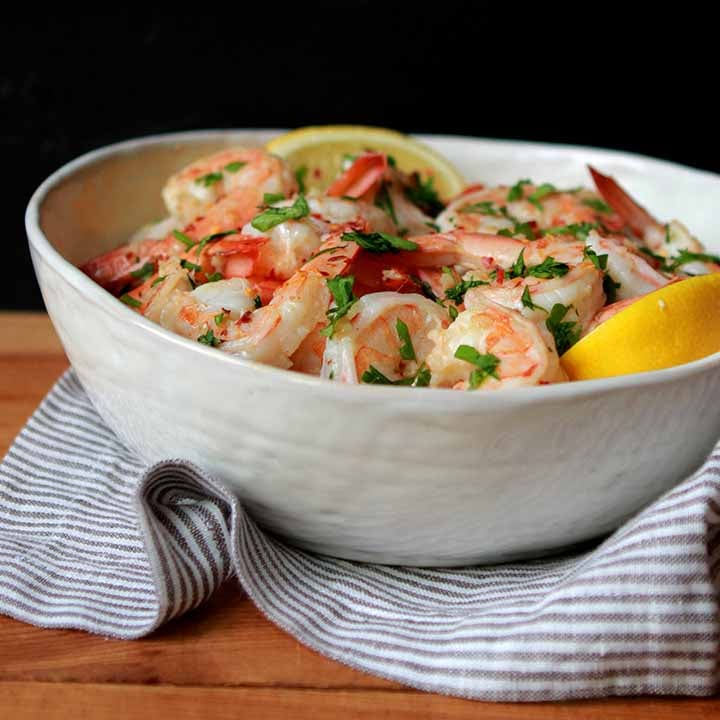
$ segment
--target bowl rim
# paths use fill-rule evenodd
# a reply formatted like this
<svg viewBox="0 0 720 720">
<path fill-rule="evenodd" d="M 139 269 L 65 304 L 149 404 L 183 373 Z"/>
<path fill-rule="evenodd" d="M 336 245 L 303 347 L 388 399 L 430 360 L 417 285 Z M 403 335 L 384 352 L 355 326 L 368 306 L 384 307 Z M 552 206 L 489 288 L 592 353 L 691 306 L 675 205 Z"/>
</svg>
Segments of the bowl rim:
<svg viewBox="0 0 720 720">
<path fill-rule="evenodd" d="M 44 200 L 52 190 L 77 172 L 112 156 L 132 153 L 147 146 L 176 144 L 185 141 L 216 141 L 243 135 L 269 135 L 281 133 L 286 130 L 271 128 L 239 128 L 198 130 L 150 135 L 111 144 L 88 152 L 63 165 L 44 180 L 32 195 L 25 212 L 25 224 L 30 249 L 35 252 L 59 275 L 97 308 L 113 317 L 160 337 L 187 352 L 200 353 L 219 362 L 266 374 L 272 381 L 321 393 L 327 392 L 346 400 L 373 397 L 379 400 L 419 403 L 445 410 L 454 409 L 461 410 L 495 408 L 584 397 L 612 391 L 665 383 L 695 375 L 720 365 L 720 352 L 685 364 L 663 369 L 599 379 L 576 381 L 483 393 L 453 392 L 417 392 L 413 388 L 333 383 L 318 377 L 297 373 L 217 351 L 171 332 L 132 311 L 66 259 L 53 247 L 40 226 L 40 213 Z M 720 176 L 714 173 L 635 153 L 578 145 L 522 141 L 443 134 L 417 134 L 417 138 L 423 141 L 479 142 L 510 150 L 519 146 L 526 149 L 573 153 L 583 151 L 613 159 L 636 159 L 669 169 L 718 180 Z"/>
</svg>

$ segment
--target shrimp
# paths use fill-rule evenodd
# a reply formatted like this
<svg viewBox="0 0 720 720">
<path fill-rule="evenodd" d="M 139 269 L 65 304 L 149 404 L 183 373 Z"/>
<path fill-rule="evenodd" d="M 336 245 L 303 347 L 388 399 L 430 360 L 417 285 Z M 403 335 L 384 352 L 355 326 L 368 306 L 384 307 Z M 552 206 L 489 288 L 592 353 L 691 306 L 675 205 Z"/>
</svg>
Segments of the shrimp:
<svg viewBox="0 0 720 720">
<path fill-rule="evenodd" d="M 449 316 L 439 305 L 418 294 L 400 294 L 393 292 L 380 292 L 365 295 L 356 302 L 346 318 L 339 322 L 332 338 L 328 339 L 323 356 L 322 376 L 342 382 L 356 384 L 369 372 L 382 382 L 402 380 L 415 377 L 433 346 L 430 334 L 449 325 Z"/>
<path fill-rule="evenodd" d="M 428 227 L 435 227 L 432 218 L 428 215 L 408 197 L 419 184 L 419 175 L 409 176 L 401 171 L 383 153 L 369 152 L 358 156 L 350 166 L 330 187 L 327 192 L 328 196 L 361 198 L 383 209 L 392 221 L 393 229 L 387 231 L 407 235 L 413 235 L 427 232 Z"/>
<path fill-rule="evenodd" d="M 284 161 L 258 148 L 245 148 L 240 147 L 223 150 L 207 157 L 197 160 L 170 177 L 162 191 L 163 198 L 170 215 L 180 220 L 182 225 L 187 225 L 199 216 L 206 214 L 211 207 L 224 197 L 239 194 L 255 197 L 254 205 L 258 205 L 257 199 L 262 199 L 264 193 L 281 193 L 286 196 L 296 192 L 297 186 L 294 176 Z"/>
<path fill-rule="evenodd" d="M 339 231 L 332 235 L 323 243 L 315 257 L 304 265 L 276 291 L 270 303 L 254 311 L 246 322 L 235 323 L 230 339 L 220 345 L 220 350 L 256 361 L 288 369 L 292 366 L 291 358 L 311 332 L 325 319 L 331 297 L 326 280 L 344 273 L 361 249 L 354 243 L 342 243 L 340 237 L 343 232 Z"/>
<path fill-rule="evenodd" d="M 287 176 L 288 170 L 281 161 L 260 150 L 254 150 L 248 156 L 247 166 L 238 171 L 238 179 L 227 194 L 208 207 L 205 214 L 186 225 L 181 233 L 171 232 L 161 239 L 147 238 L 136 240 L 84 263 L 80 268 L 96 282 L 113 293 L 118 293 L 137 284 L 133 275 L 149 263 L 155 265 L 161 260 L 182 255 L 188 248 L 188 243 L 199 243 L 204 238 L 239 229 L 258 212 L 257 208 L 263 201 L 265 188 L 281 185 L 291 192 L 295 189 L 294 178 Z M 270 166 L 274 168 L 275 175 L 266 175 L 268 157 L 271 161 Z M 258 174 L 265 178 L 265 184 L 255 185 Z"/>
<path fill-rule="evenodd" d="M 596 231 L 591 231 L 588 236 L 587 243 L 598 255 L 606 254 L 608 258 L 607 263 L 607 273 L 615 283 L 619 283 L 616 289 L 616 297 L 620 300 L 630 299 L 667 285 L 670 281 L 667 277 L 657 271 L 633 248 L 628 246 L 620 239 L 600 236 Z"/>
<path fill-rule="evenodd" d="M 498 361 L 495 371 L 496 377 L 491 374 L 481 379 L 480 389 L 489 390 L 536 385 L 567 380 L 560 366 L 557 353 L 535 324 L 515 311 L 496 304 L 476 295 L 471 307 L 461 312 L 448 328 L 432 333 L 430 338 L 435 340 L 435 346 L 426 359 L 427 366 L 432 373 L 431 386 L 458 389 L 469 389 L 473 384 L 471 374 L 475 368 L 473 364 L 456 356 L 460 346 L 468 346 L 481 355 L 490 355 L 492 360 Z"/>
<path fill-rule="evenodd" d="M 247 237 L 267 238 L 267 242 L 259 249 L 257 256 L 246 268 L 244 276 L 285 279 L 290 278 L 320 246 L 324 238 L 338 226 L 348 227 L 357 225 L 358 229 L 395 233 L 395 227 L 383 211 L 365 202 L 329 197 L 307 197 L 310 214 L 303 218 L 286 220 L 267 231 L 259 231 L 249 223 L 242 228 L 242 236 Z M 273 207 L 287 207 L 293 204 L 292 199 L 273 203 Z"/>
<path fill-rule="evenodd" d="M 591 321 L 584 330 L 582 336 L 587 335 L 607 320 L 608 320 L 622 310 L 628 307 L 637 301 L 640 297 L 634 297 L 628 299 L 622 300 L 606 306 L 600 309 L 594 316 Z"/>
<path fill-rule="evenodd" d="M 511 188 L 504 186 L 488 188 L 480 187 L 461 194 L 451 201 L 445 210 L 437 217 L 436 222 L 441 232 L 448 232 L 455 229 L 478 233 L 494 234 L 503 230 L 512 230 L 519 224 L 529 224 L 534 230 L 583 223 L 595 223 L 601 214 L 585 202 L 593 200 L 593 194 L 586 191 L 566 192 L 553 190 L 541 195 L 541 199 L 531 201 L 534 195 L 553 187 L 548 185 L 537 186 L 527 183 L 519 184 Z"/>
<path fill-rule="evenodd" d="M 569 321 L 578 321 L 583 328 L 588 326 L 605 301 L 605 294 L 603 290 L 603 273 L 590 262 L 586 261 L 571 269 L 565 276 L 548 279 L 539 279 L 534 277 L 506 279 L 502 284 L 486 285 L 471 288 L 465 295 L 465 308 L 473 308 L 478 297 L 518 312 L 525 317 L 541 325 L 542 330 L 551 308 L 558 303 L 570 308 L 565 318 Z"/>
<path fill-rule="evenodd" d="M 604 175 L 591 166 L 588 166 L 598 191 L 635 235 L 654 253 L 667 258 L 674 257 L 684 250 L 693 253 L 704 253 L 704 247 L 679 220 L 672 220 L 668 223 L 662 224 L 644 208 L 637 203 L 612 177 Z M 687 262 L 681 266 L 687 273 L 700 274 L 720 271 L 720 265 L 712 262 L 696 261 Z"/>
</svg>

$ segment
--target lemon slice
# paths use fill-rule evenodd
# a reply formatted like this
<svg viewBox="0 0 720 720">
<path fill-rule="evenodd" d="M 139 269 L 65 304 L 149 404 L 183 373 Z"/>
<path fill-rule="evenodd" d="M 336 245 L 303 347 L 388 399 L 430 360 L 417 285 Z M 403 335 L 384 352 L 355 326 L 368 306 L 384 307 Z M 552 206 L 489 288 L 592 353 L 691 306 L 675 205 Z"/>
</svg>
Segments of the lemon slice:
<svg viewBox="0 0 720 720">
<path fill-rule="evenodd" d="M 561 363 L 571 380 L 601 378 L 666 368 L 697 360 L 720 350 L 720 273 L 691 278 L 668 285 L 641 298 L 603 323 L 568 350 L 561 358 Z"/>
<path fill-rule="evenodd" d="M 431 148 L 401 133 L 383 128 L 349 125 L 313 126 L 297 129 L 274 139 L 267 144 L 267 150 L 287 160 L 294 172 L 303 167 L 308 169 L 304 177 L 305 188 L 321 190 L 326 189 L 341 171 L 345 157 L 370 150 L 386 153 L 393 157 L 399 168 L 408 173 L 418 171 L 424 177 L 433 177 L 435 188 L 442 199 L 447 200 L 462 191 L 466 184 L 459 172 L 443 157 Z"/>
</svg>

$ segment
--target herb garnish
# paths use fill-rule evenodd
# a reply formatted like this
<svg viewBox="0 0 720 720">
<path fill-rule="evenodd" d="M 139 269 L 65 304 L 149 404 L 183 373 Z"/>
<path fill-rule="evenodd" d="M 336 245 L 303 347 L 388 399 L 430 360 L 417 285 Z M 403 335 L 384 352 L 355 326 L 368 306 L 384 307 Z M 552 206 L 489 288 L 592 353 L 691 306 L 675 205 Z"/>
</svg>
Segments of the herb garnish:
<svg viewBox="0 0 720 720">
<path fill-rule="evenodd" d="M 602 200 L 597 198 L 586 198 L 582 200 L 582 204 L 602 213 L 609 214 L 613 213 L 612 208 L 606 203 Z"/>
<path fill-rule="evenodd" d="M 182 232 L 178 230 L 173 230 L 172 233 L 175 238 L 179 241 L 184 244 L 187 249 L 191 248 L 195 245 L 195 241 L 188 236 Z"/>
<path fill-rule="evenodd" d="M 165 275 L 163 276 L 159 276 L 152 282 L 151 287 L 154 287 L 161 282 L 165 280 L 167 276 Z"/>
<path fill-rule="evenodd" d="M 440 226 L 435 223 L 430 221 L 426 221 L 428 222 L 425 222 L 425 225 L 431 229 L 436 232 L 440 232 Z"/>
<path fill-rule="evenodd" d="M 540 310 L 547 313 L 548 311 L 544 308 L 540 306 L 535 304 L 532 300 L 528 286 L 526 285 L 523 291 L 521 298 L 521 302 L 523 306 L 531 310 Z"/>
<path fill-rule="evenodd" d="M 223 176 L 221 172 L 212 172 L 195 179 L 195 183 L 201 185 L 205 187 L 209 187 L 215 184 L 223 179 Z"/>
<path fill-rule="evenodd" d="M 274 203 L 285 199 L 285 195 L 282 193 L 264 193 L 263 198 L 263 205 L 270 205 Z"/>
<path fill-rule="evenodd" d="M 153 263 L 146 262 L 141 268 L 130 273 L 131 277 L 138 279 L 145 279 L 152 275 L 155 271 L 155 267 Z"/>
<path fill-rule="evenodd" d="M 547 279 L 555 277 L 561 277 L 565 275 L 569 272 L 569 266 L 564 263 L 556 261 L 552 256 L 548 256 L 542 263 L 528 268 L 527 274 L 534 277 L 542 279 Z"/>
<path fill-rule="evenodd" d="M 424 182 L 418 173 L 413 173 L 412 179 L 415 183 L 405 189 L 405 195 L 410 201 L 428 215 L 435 217 L 444 209 L 444 205 L 440 200 L 437 192 L 434 186 L 434 179 L 431 175 Z"/>
<path fill-rule="evenodd" d="M 423 296 L 435 302 L 440 302 L 437 296 L 434 292 L 430 284 L 426 281 L 415 275 L 409 275 L 409 277 L 420 289 Z"/>
<path fill-rule="evenodd" d="M 417 250 L 417 244 L 413 242 L 397 236 L 381 232 L 364 233 L 354 231 L 343 233 L 342 240 L 348 242 L 354 242 L 364 249 L 374 253 L 393 252 L 397 252 L 400 250 Z"/>
<path fill-rule="evenodd" d="M 459 209 L 458 212 L 466 214 L 479 214 L 498 217 L 502 214 L 492 201 L 481 201 L 479 202 L 471 203 Z"/>
<path fill-rule="evenodd" d="M 125 304 L 133 308 L 138 308 L 142 306 L 142 302 L 133 297 L 126 293 L 121 295 L 119 299 Z"/>
<path fill-rule="evenodd" d="M 581 241 L 586 242 L 588 236 L 591 231 L 599 227 L 598 223 L 592 223 L 582 222 L 568 225 L 549 228 L 546 229 L 542 232 L 547 235 L 572 235 Z"/>
<path fill-rule="evenodd" d="M 544 183 L 537 187 L 535 191 L 528 196 L 527 200 L 542 211 L 543 207 L 540 200 L 550 194 L 558 191 L 552 183 Z"/>
<path fill-rule="evenodd" d="M 453 301 L 457 304 L 461 304 L 467 291 L 475 287 L 489 284 L 488 282 L 472 278 L 468 280 L 463 280 L 459 282 L 454 286 L 445 291 L 445 299 Z"/>
<path fill-rule="evenodd" d="M 583 250 L 583 257 L 586 259 L 591 261 L 595 268 L 601 271 L 606 271 L 608 260 L 608 254 L 598 255 L 595 250 L 587 246 Z"/>
<path fill-rule="evenodd" d="M 383 182 L 375 198 L 374 205 L 384 211 L 392 220 L 396 226 L 399 224 L 392 200 L 389 193 L 387 183 Z"/>
<path fill-rule="evenodd" d="M 206 276 L 206 283 L 210 283 L 219 281 L 223 279 L 223 274 L 219 272 L 215 272 L 211 274 Z"/>
<path fill-rule="evenodd" d="M 361 382 L 368 384 L 375 384 L 416 387 L 427 387 L 431 379 L 431 372 L 426 366 L 422 365 L 414 376 L 393 381 L 371 364 L 368 369 L 361 375 Z"/>
<path fill-rule="evenodd" d="M 499 380 L 499 376 L 496 371 L 500 364 L 500 358 L 491 353 L 481 354 L 472 346 L 461 344 L 456 350 L 454 356 L 459 359 L 471 363 L 477 367 L 471 373 L 469 379 L 469 390 L 476 390 L 487 378 L 492 377 Z"/>
<path fill-rule="evenodd" d="M 215 347 L 219 346 L 221 342 L 219 338 L 216 337 L 211 329 L 208 329 L 207 332 L 197 338 L 197 340 L 199 343 L 207 345 L 211 347 Z"/>
<path fill-rule="evenodd" d="M 268 230 L 288 220 L 303 218 L 310 214 L 310 208 L 303 194 L 299 194 L 292 206 L 279 208 L 271 207 L 256 216 L 251 222 L 252 227 L 263 232 Z"/>
<path fill-rule="evenodd" d="M 514 185 L 509 189 L 507 197 L 507 201 L 510 202 L 516 201 L 522 199 L 524 194 L 523 186 L 532 184 L 532 181 L 529 179 L 521 179 Z"/>
<path fill-rule="evenodd" d="M 542 279 L 549 279 L 555 277 L 561 277 L 565 275 L 569 272 L 569 267 L 566 263 L 558 262 L 550 255 L 538 265 L 530 266 L 526 266 L 524 258 L 525 247 L 520 252 L 516 260 L 511 267 L 506 271 L 508 278 L 526 277 L 530 276 Z"/>
<path fill-rule="evenodd" d="M 301 166 L 294 173 L 298 188 L 300 194 L 304 194 L 306 190 L 305 182 L 305 178 L 308 172 L 307 166 Z"/>
<path fill-rule="evenodd" d="M 669 259 L 672 261 L 667 264 L 668 271 L 673 272 L 681 266 L 691 262 L 703 262 L 716 264 L 720 264 L 720 257 L 716 255 L 705 253 L 698 253 L 689 251 L 685 249 L 681 249 L 677 255 Z"/>
<path fill-rule="evenodd" d="M 527 239 L 532 241 L 536 240 L 536 236 L 532 226 L 529 222 L 515 222 L 512 229 L 505 228 L 498 231 L 498 235 L 512 238 L 516 235 L 524 235 Z"/>
<path fill-rule="evenodd" d="M 562 355 L 579 340 L 581 329 L 579 323 L 572 321 L 565 321 L 564 319 L 570 307 L 558 303 L 554 304 L 546 321 L 546 327 L 552 334 L 554 338 L 558 355 Z"/>
<path fill-rule="evenodd" d="M 235 161 L 225 165 L 224 170 L 231 173 L 235 173 L 239 171 L 243 167 L 247 165 L 247 162 L 239 161 Z"/>
<path fill-rule="evenodd" d="M 230 235 L 236 234 L 240 231 L 236 230 L 225 231 L 216 233 L 203 237 L 197 245 L 196 252 L 196 256 L 199 257 L 202 251 L 208 243 Z"/>
<path fill-rule="evenodd" d="M 323 336 L 331 338 L 335 331 L 337 322 L 348 313 L 352 306 L 357 300 L 353 293 L 354 276 L 346 276 L 328 279 L 326 282 L 335 302 L 335 306 L 329 309 L 326 313 L 329 320 L 329 324 L 319 331 Z"/>
<path fill-rule="evenodd" d="M 417 360 L 416 356 L 410 335 L 408 327 L 399 317 L 396 322 L 396 329 L 398 336 L 402 342 L 399 351 L 401 358 L 405 360 Z"/>
<path fill-rule="evenodd" d="M 224 312 L 222 312 L 214 316 L 214 321 L 217 326 L 220 326 L 224 320 L 225 316 Z"/>
<path fill-rule="evenodd" d="M 191 262 L 183 258 L 180 262 L 181 267 L 188 270 L 198 272 L 202 270 L 202 267 L 199 265 Z"/>
<path fill-rule="evenodd" d="M 262 307 L 262 301 L 260 296 L 256 295 L 253 300 L 254 305 L 255 309 L 258 309 Z"/>
</svg>

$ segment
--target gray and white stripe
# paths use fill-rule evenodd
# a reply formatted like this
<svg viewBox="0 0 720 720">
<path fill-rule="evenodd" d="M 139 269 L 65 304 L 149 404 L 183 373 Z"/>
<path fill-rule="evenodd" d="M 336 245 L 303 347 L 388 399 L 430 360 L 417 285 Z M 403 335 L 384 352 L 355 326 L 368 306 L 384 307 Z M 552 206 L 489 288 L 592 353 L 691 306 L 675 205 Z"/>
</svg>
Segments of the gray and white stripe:
<svg viewBox="0 0 720 720">
<path fill-rule="evenodd" d="M 233 573 L 259 608 L 273 621 L 313 649 L 349 665 L 426 690 L 479 699 L 524 701 L 654 693 L 708 695 L 717 690 L 719 640 L 717 586 L 720 563 L 720 447 L 700 470 L 591 551 L 548 560 L 461 569 L 425 569 L 379 566 L 318 556 L 288 546 L 259 530 L 224 486 L 185 461 L 171 460 L 146 469 L 120 444 L 99 417 L 71 371 L 59 381 L 20 434 L 0 467 L 0 612 L 40 626 L 76 628 L 119 638 L 141 638 L 168 620 L 201 604 Z"/>
</svg>

